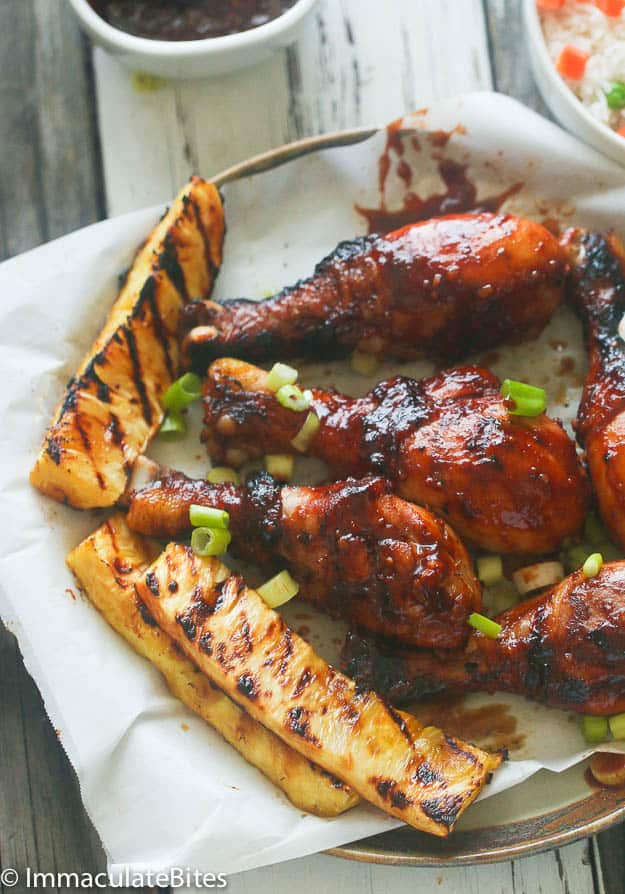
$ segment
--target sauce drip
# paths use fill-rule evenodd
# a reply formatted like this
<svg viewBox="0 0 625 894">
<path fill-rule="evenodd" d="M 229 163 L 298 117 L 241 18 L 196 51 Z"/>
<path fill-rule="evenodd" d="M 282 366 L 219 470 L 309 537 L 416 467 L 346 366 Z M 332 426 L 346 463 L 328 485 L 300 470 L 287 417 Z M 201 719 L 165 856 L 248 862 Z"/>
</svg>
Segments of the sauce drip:
<svg viewBox="0 0 625 894">
<path fill-rule="evenodd" d="M 491 751 L 500 751 L 513 752 L 523 747 L 526 737 L 517 731 L 517 718 L 509 712 L 508 705 L 501 703 L 486 704 L 475 708 L 466 707 L 463 695 L 435 695 L 431 700 L 421 701 L 409 707 L 422 724 L 435 726 L 444 728 L 447 734 L 458 737 Z"/>
<path fill-rule="evenodd" d="M 90 5 L 109 24 L 132 35 L 155 40 L 177 41 L 213 38 L 237 33 L 259 27 L 280 16 L 294 5 L 297 0 L 90 0 Z"/>
<path fill-rule="evenodd" d="M 496 212 L 507 199 L 519 192 L 524 184 L 517 182 L 501 193 L 478 200 L 476 186 L 467 176 L 468 165 L 446 158 L 438 158 L 438 170 L 445 188 L 443 192 L 424 197 L 410 191 L 405 194 L 402 207 L 391 210 L 387 208 L 385 197 L 386 181 L 392 165 L 391 152 L 398 157 L 397 173 L 408 189 L 413 179 L 412 169 L 404 157 L 405 149 L 400 128 L 401 120 L 388 125 L 385 149 L 378 162 L 380 204 L 379 208 L 365 208 L 357 205 L 355 210 L 367 220 L 368 233 L 387 233 L 411 223 L 449 214 L 463 213 Z M 427 135 L 428 141 L 437 149 L 443 149 L 454 132 L 436 131 Z M 417 137 L 412 136 L 412 146 L 418 151 L 420 145 Z"/>
</svg>

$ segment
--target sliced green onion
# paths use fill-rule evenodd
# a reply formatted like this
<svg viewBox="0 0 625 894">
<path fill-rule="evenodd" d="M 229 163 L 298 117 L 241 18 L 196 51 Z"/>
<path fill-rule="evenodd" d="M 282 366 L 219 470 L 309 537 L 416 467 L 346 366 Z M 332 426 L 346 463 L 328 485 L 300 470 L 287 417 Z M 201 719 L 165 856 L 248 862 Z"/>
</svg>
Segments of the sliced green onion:
<svg viewBox="0 0 625 894">
<path fill-rule="evenodd" d="M 226 510 L 205 506 L 198 504 L 191 504 L 189 511 L 189 517 L 191 525 L 195 527 L 203 527 L 225 529 L 229 529 L 230 518 L 229 514 Z"/>
<path fill-rule="evenodd" d="M 501 556 L 495 555 L 490 556 L 482 556 L 477 559 L 477 565 L 478 579 L 486 586 L 491 586 L 500 581 L 503 577 L 503 565 Z"/>
<path fill-rule="evenodd" d="M 546 392 L 541 388 L 506 378 L 501 385 L 501 395 L 506 402 L 510 402 L 515 406 L 507 408 L 509 414 L 530 417 L 538 416 L 546 410 Z"/>
<path fill-rule="evenodd" d="M 277 392 L 285 385 L 292 385 L 298 380 L 298 371 L 294 368 L 279 362 L 274 364 L 267 376 L 266 381 L 266 387 L 272 391 Z"/>
<path fill-rule="evenodd" d="M 316 414 L 310 411 L 307 416 L 302 427 L 297 434 L 291 441 L 292 446 L 300 452 L 305 453 L 308 449 L 313 439 L 320 427 L 320 421 Z"/>
<path fill-rule="evenodd" d="M 611 83 L 609 89 L 605 92 L 607 103 L 609 108 L 618 110 L 624 108 L 625 108 L 625 83 L 617 80 Z"/>
<path fill-rule="evenodd" d="M 601 553 L 593 553 L 587 558 L 582 567 L 582 571 L 585 578 L 595 578 L 599 573 L 603 564 L 603 558 Z"/>
<path fill-rule="evenodd" d="M 288 384 L 280 387 L 276 394 L 277 399 L 281 406 L 296 412 L 302 412 L 308 409 L 310 401 L 298 386 L 292 384 Z"/>
<path fill-rule="evenodd" d="M 502 631 L 502 626 L 491 619 L 479 613 L 474 612 L 469 616 L 468 621 L 469 625 L 487 637 L 492 639 L 496 639 Z"/>
<path fill-rule="evenodd" d="M 164 417 L 159 430 L 159 434 L 166 440 L 177 440 L 183 437 L 186 433 L 186 424 L 184 418 L 178 414 L 173 412 L 167 412 Z"/>
<path fill-rule="evenodd" d="M 162 405 L 165 409 L 175 413 L 179 413 L 191 404 L 201 398 L 201 380 L 199 376 L 193 373 L 186 373 L 171 384 L 162 397 Z"/>
<path fill-rule="evenodd" d="M 230 482 L 238 485 L 240 482 L 240 475 L 235 469 L 228 467 L 214 467 L 209 470 L 207 477 L 208 483 L 217 484 Z"/>
<path fill-rule="evenodd" d="M 598 546 L 607 540 L 608 536 L 602 523 L 595 513 L 590 513 L 585 520 L 584 529 L 584 536 L 586 540 L 594 546 Z"/>
<path fill-rule="evenodd" d="M 614 714 L 608 721 L 608 725 L 613 739 L 625 739 L 625 714 Z"/>
<path fill-rule="evenodd" d="M 284 604 L 294 597 L 299 592 L 299 585 L 291 576 L 288 571 L 284 570 L 258 588 L 257 592 L 271 608 L 276 608 Z"/>
<path fill-rule="evenodd" d="M 379 365 L 379 359 L 374 355 L 356 350 L 353 353 L 350 360 L 351 368 L 356 372 L 364 376 L 372 375 L 377 369 Z"/>
<path fill-rule="evenodd" d="M 265 456 L 264 463 L 266 471 L 275 478 L 282 481 L 290 481 L 293 475 L 294 465 L 294 457 L 288 454 L 270 454 Z"/>
<path fill-rule="evenodd" d="M 223 528 L 201 527 L 195 527 L 191 536 L 191 547 L 196 554 L 202 556 L 215 556 L 223 554 L 227 549 L 231 541 L 231 535 L 229 531 Z"/>
<path fill-rule="evenodd" d="M 605 741 L 608 735 L 609 726 L 608 723 L 608 718 L 588 715 L 584 715 L 581 719 L 581 731 L 587 742 L 591 744 Z"/>
<path fill-rule="evenodd" d="M 614 739 L 619 740 L 625 740 L 625 713 L 611 716 L 608 723 L 610 731 Z"/>
</svg>

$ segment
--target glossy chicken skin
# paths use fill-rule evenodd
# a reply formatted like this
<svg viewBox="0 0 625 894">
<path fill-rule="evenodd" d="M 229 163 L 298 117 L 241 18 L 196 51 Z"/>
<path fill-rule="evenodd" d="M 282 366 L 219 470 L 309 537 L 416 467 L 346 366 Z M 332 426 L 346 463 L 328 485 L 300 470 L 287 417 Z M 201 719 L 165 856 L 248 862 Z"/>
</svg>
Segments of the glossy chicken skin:
<svg viewBox="0 0 625 894">
<path fill-rule="evenodd" d="M 625 250 L 614 234 L 603 235 L 573 228 L 564 234 L 563 243 L 571 262 L 569 297 L 582 318 L 589 355 L 590 365 L 577 418 L 577 436 L 586 453 L 591 479 L 602 519 L 616 540 L 625 548 L 625 343 L 616 331 L 625 313 Z"/>
<path fill-rule="evenodd" d="M 541 224 L 508 215 L 483 213 L 449 216 L 409 225 L 387 235 L 373 235 L 342 243 L 317 266 L 312 276 L 261 302 L 238 299 L 218 304 L 212 301 L 191 303 L 184 311 L 183 329 L 186 334 L 183 348 L 189 362 L 203 373 L 211 360 L 221 356 L 241 357 L 252 360 L 283 359 L 289 356 L 338 357 L 355 348 L 369 353 L 411 357 L 426 354 L 449 360 L 489 346 L 535 338 L 544 327 L 562 298 L 565 267 L 562 251 L 556 239 Z"/>
<path fill-rule="evenodd" d="M 194 503 L 228 509 L 233 548 L 240 556 L 261 566 L 268 575 L 286 565 L 300 584 L 302 595 L 336 617 L 341 617 L 372 632 L 409 644 L 448 649 L 462 646 L 468 635 L 467 616 L 481 606 L 481 588 L 474 576 L 469 558 L 459 539 L 440 518 L 389 493 L 388 483 L 379 478 L 345 481 L 319 487 L 281 487 L 265 472 L 250 477 L 243 488 L 229 483 L 214 485 L 172 471 L 131 495 L 128 517 L 129 526 L 142 534 L 167 539 L 183 535 L 189 528 L 189 506 Z"/>
<path fill-rule="evenodd" d="M 388 651 L 354 633 L 349 635 L 343 655 L 347 673 L 361 685 L 368 685 L 396 703 L 448 689 L 458 692 L 482 691 L 518 693 L 554 707 L 586 714 L 611 715 L 625 710 L 625 561 L 603 565 L 597 577 L 586 579 L 580 569 L 547 592 L 519 604 L 496 618 L 503 628 L 497 639 L 490 639 L 476 631 L 472 633 L 466 648 L 455 656 L 424 651 Z"/>
<path fill-rule="evenodd" d="M 510 415 L 500 395 L 500 382 L 493 374 L 476 367 L 463 367 L 418 382 L 401 376 L 379 384 L 363 398 L 355 399 L 334 392 L 312 389 L 312 408 L 322 423 L 307 452 L 325 461 L 335 478 L 376 473 L 390 479 L 397 494 L 444 516 L 460 535 L 488 550 L 510 553 L 547 553 L 581 528 L 589 506 L 589 486 L 573 442 L 560 425 L 545 415 L 530 419 Z M 303 415 L 282 407 L 265 385 L 266 372 L 238 360 L 224 359 L 213 363 L 204 384 L 205 438 L 211 457 L 233 466 L 266 453 L 293 451 L 291 443 L 303 422 Z"/>
</svg>

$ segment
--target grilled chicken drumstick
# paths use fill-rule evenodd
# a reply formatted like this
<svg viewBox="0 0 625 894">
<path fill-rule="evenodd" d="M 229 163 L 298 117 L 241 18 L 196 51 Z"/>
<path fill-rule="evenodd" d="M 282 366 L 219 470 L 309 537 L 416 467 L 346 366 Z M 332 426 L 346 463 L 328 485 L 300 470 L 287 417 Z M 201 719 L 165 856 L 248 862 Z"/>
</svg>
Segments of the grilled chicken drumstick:
<svg viewBox="0 0 625 894">
<path fill-rule="evenodd" d="M 590 365 L 577 418 L 577 434 L 580 444 L 585 447 L 590 474 L 602 519 L 620 545 L 625 548 L 625 343 L 617 331 L 625 313 L 625 248 L 614 234 L 604 235 L 573 228 L 564 234 L 563 243 L 571 262 L 569 297 L 582 318 L 590 360 Z"/>
<path fill-rule="evenodd" d="M 391 480 L 396 493 L 445 517 L 458 533 L 488 550 L 510 553 L 546 553 L 555 549 L 565 537 L 579 532 L 590 505 L 588 483 L 574 444 L 559 424 L 543 414 L 532 419 L 509 415 L 500 393 L 500 382 L 493 374 L 476 367 L 464 367 L 418 381 L 401 376 L 379 384 L 363 398 L 355 399 L 335 392 L 313 389 L 311 407 L 320 419 L 319 429 L 308 445 L 308 452 L 326 462 L 335 478 L 376 473 Z M 205 433 L 209 453 L 214 459 L 236 465 L 269 452 L 294 451 L 290 443 L 302 425 L 302 415 L 282 406 L 266 385 L 266 372 L 241 361 L 225 359 L 213 362 L 204 385 Z"/>
<path fill-rule="evenodd" d="M 605 564 L 596 577 L 587 580 L 580 569 L 547 592 L 521 603 L 496 618 L 503 628 L 497 639 L 490 639 L 476 631 L 472 633 L 466 648 L 455 656 L 447 653 L 442 656 L 426 651 L 384 651 L 382 647 L 355 634 L 349 634 L 343 656 L 347 673 L 361 685 L 370 686 L 394 703 L 422 697 L 442 690 L 463 691 L 511 692 L 521 694 L 554 707 L 586 714 L 609 715 L 625 711 L 625 561 Z"/>
<path fill-rule="evenodd" d="M 243 488 L 229 483 L 213 485 L 204 480 L 192 480 L 179 472 L 165 472 L 156 480 L 131 495 L 127 524 L 137 532 L 164 539 L 179 537 L 189 529 L 189 507 L 194 503 L 228 510 L 235 552 L 272 573 L 286 563 L 300 584 L 302 595 L 337 617 L 341 617 L 368 630 L 408 644 L 447 649 L 463 646 L 469 633 L 468 614 L 481 608 L 481 590 L 463 545 L 447 525 L 432 514 L 389 493 L 389 486 L 381 477 L 346 481 L 320 487 L 280 487 L 272 477 L 262 472 L 249 477 Z"/>
<path fill-rule="evenodd" d="M 193 303 L 185 309 L 183 349 L 189 362 L 201 372 L 216 357 L 231 356 L 257 360 L 292 356 L 339 357 L 354 348 L 371 353 L 410 357 L 425 354 L 450 359 L 495 345 L 533 339 L 544 327 L 562 298 L 565 267 L 563 253 L 556 239 L 540 224 L 513 216 L 484 213 L 450 216 L 409 225 L 387 235 L 373 235 L 342 243 L 317 266 L 312 276 L 261 302 L 233 299 L 221 305 L 211 301 Z"/>
</svg>

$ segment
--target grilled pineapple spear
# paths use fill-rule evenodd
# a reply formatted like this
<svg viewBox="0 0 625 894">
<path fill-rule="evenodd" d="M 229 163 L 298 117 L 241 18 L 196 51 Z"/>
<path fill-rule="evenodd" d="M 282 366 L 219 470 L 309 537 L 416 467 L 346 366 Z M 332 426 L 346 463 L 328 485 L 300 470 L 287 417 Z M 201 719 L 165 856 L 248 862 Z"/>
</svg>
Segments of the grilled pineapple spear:
<svg viewBox="0 0 625 894">
<path fill-rule="evenodd" d="M 216 729 L 247 761 L 256 767 L 287 795 L 295 806 L 307 812 L 326 817 L 336 816 L 355 805 L 359 798 L 349 787 L 311 763 L 252 718 L 226 696 L 184 656 L 170 636 L 155 625 L 136 595 L 133 584 L 147 569 L 156 551 L 152 544 L 129 530 L 122 514 L 116 514 L 72 551 L 67 558 L 67 563 L 90 600 L 112 627 L 141 655 L 146 658 L 163 674 L 170 689 L 187 707 Z"/>
<path fill-rule="evenodd" d="M 420 830 L 446 837 L 463 811 L 474 800 L 501 758 L 446 735 L 435 727 L 423 727 L 416 718 L 396 712 L 372 692 L 358 691 L 353 681 L 327 664 L 237 575 L 215 559 L 199 557 L 184 545 L 170 544 L 136 583 L 136 591 L 161 628 L 168 633 L 200 669 L 251 715 L 297 751 L 347 783 L 365 799 Z"/>
<path fill-rule="evenodd" d="M 103 329 L 70 382 L 48 430 L 30 477 L 32 484 L 46 494 L 79 509 L 113 506 L 125 489 L 128 471 L 136 457 L 142 453 L 162 421 L 161 396 L 178 373 L 179 355 L 177 336 L 179 312 L 188 299 L 208 297 L 221 262 L 224 227 L 223 206 L 215 186 L 195 176 L 185 187 L 138 252 Z"/>
</svg>

